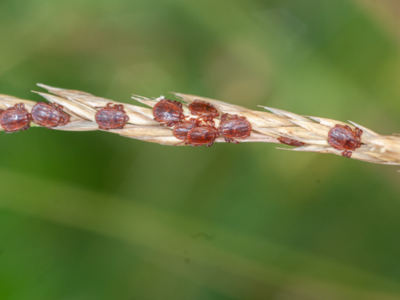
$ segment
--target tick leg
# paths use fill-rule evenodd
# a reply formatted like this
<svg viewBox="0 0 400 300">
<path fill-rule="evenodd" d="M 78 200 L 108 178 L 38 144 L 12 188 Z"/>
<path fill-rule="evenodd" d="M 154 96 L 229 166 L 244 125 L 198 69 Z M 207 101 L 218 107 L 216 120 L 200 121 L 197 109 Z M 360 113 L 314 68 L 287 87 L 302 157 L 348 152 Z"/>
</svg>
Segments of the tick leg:
<svg viewBox="0 0 400 300">
<path fill-rule="evenodd" d="M 195 126 L 199 126 L 201 121 L 202 120 L 200 120 L 197 118 L 190 118 L 189 123 L 190 123 Z"/>
<path fill-rule="evenodd" d="M 231 139 L 224 137 L 224 140 L 228 143 L 232 142 L 231 141 Z"/>
<path fill-rule="evenodd" d="M 346 151 L 348 150 L 342 152 L 342 156 L 349 158 L 352 156 L 352 152 L 350 151 Z"/>
<path fill-rule="evenodd" d="M 215 123 L 214 120 L 211 119 L 211 120 L 207 122 L 209 126 L 210 125 L 211 127 L 215 127 Z"/>
<path fill-rule="evenodd" d="M 57 111 L 62 112 L 63 112 L 63 106 L 61 105 L 56 104 L 58 103 L 53 103 L 52 105 Z"/>
<path fill-rule="evenodd" d="M 363 130 L 362 130 L 358 128 L 356 128 L 355 131 L 357 137 L 361 137 L 362 133 L 363 135 Z"/>
<path fill-rule="evenodd" d="M 227 119 L 228 114 L 223 114 L 221 117 L 221 123 L 224 123 Z"/>
<path fill-rule="evenodd" d="M 57 126 L 62 126 L 67 125 L 69 121 L 69 117 L 67 117 L 67 116 L 63 114 L 61 120 Z"/>
<path fill-rule="evenodd" d="M 21 127 L 21 131 L 24 131 L 29 129 L 30 128 L 30 124 L 28 122 L 22 129 Z"/>
<path fill-rule="evenodd" d="M 172 127 L 179 123 L 178 121 L 171 121 L 165 124 L 169 127 Z"/>
<path fill-rule="evenodd" d="M 180 121 L 185 121 L 186 119 L 185 115 L 181 113 L 179 117 Z"/>
<path fill-rule="evenodd" d="M 353 130 L 347 125 L 345 125 L 345 128 L 351 131 Z"/>
<path fill-rule="evenodd" d="M 207 144 L 206 143 L 206 147 L 211 147 L 214 143 L 214 141 L 211 142 Z"/>
<path fill-rule="evenodd" d="M 213 120 L 213 116 L 211 115 L 207 115 L 207 116 L 203 118 L 204 122 L 213 127 L 215 126 L 215 122 Z"/>
<path fill-rule="evenodd" d="M 188 144 L 187 140 L 184 140 L 184 141 L 174 144 L 174 146 L 177 146 L 183 144 L 188 145 Z"/>
<path fill-rule="evenodd" d="M 228 138 L 224 137 L 224 138 L 227 143 L 231 143 L 238 144 L 239 142 L 231 138 Z"/>
</svg>

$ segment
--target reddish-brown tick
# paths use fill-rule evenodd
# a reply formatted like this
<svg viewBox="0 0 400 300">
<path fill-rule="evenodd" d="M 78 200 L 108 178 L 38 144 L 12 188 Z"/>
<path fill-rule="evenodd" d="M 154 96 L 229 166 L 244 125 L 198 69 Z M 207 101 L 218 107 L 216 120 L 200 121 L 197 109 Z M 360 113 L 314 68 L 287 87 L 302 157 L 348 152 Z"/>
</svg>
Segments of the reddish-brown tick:
<svg viewBox="0 0 400 300">
<path fill-rule="evenodd" d="M 153 112 L 154 120 L 162 124 L 167 126 L 172 127 L 185 119 L 182 107 L 182 103 L 175 101 L 164 99 L 156 104 L 153 108 Z"/>
<path fill-rule="evenodd" d="M 187 136 L 187 140 L 185 144 L 197 147 L 199 147 L 205 144 L 207 148 L 208 147 L 212 146 L 216 138 L 219 136 L 218 129 L 213 126 L 206 124 L 208 125 L 201 125 L 193 128 L 188 132 Z"/>
<path fill-rule="evenodd" d="M 280 143 L 281 143 L 292 146 L 300 147 L 306 145 L 306 144 L 296 140 L 284 137 L 279 137 L 278 139 Z"/>
<path fill-rule="evenodd" d="M 337 124 L 328 132 L 328 143 L 334 148 L 339 150 L 343 150 L 342 155 L 349 158 L 351 157 L 352 153 L 351 151 L 354 151 L 361 146 L 361 136 L 363 132 L 362 130 L 356 127 L 354 131 L 348 126 L 345 126 Z"/>
<path fill-rule="evenodd" d="M 220 125 L 218 129 L 219 133 L 224 137 L 225 141 L 229 143 L 231 142 L 236 144 L 240 143 L 233 138 L 247 139 L 251 135 L 252 127 L 250 123 L 245 117 L 236 115 L 226 114 L 221 115 L 221 121 Z"/>
<path fill-rule="evenodd" d="M 201 123 L 199 119 L 192 118 L 188 121 L 181 122 L 175 126 L 173 130 L 173 133 L 176 138 L 185 141 L 187 141 L 187 136 L 190 130 L 196 127 L 200 126 Z"/>
<path fill-rule="evenodd" d="M 19 103 L 14 105 L 13 107 L 9 107 L 8 109 L 1 112 L 0 119 L 0 124 L 4 129 L 6 133 L 18 132 L 19 130 L 23 131 L 29 129 L 32 118 L 31 114 L 26 110 L 23 103 Z"/>
<path fill-rule="evenodd" d="M 70 116 L 63 111 L 63 106 L 56 104 L 58 103 L 51 104 L 53 103 L 38 102 L 32 109 L 31 113 L 34 122 L 39 125 L 46 127 L 51 127 L 62 126 L 68 124 Z"/>
<path fill-rule="evenodd" d="M 220 115 L 216 108 L 214 106 L 207 102 L 198 100 L 194 100 L 189 106 L 189 110 L 190 110 L 192 115 L 197 115 L 203 118 L 207 118 L 211 120 L 213 118 L 219 117 Z"/>
<path fill-rule="evenodd" d="M 129 118 L 123 108 L 123 105 L 117 105 L 112 106 L 112 103 L 108 103 L 107 106 L 98 111 L 95 116 L 96 123 L 98 124 L 100 129 L 106 130 L 113 129 L 122 129 L 126 123 L 129 119 Z"/>
</svg>

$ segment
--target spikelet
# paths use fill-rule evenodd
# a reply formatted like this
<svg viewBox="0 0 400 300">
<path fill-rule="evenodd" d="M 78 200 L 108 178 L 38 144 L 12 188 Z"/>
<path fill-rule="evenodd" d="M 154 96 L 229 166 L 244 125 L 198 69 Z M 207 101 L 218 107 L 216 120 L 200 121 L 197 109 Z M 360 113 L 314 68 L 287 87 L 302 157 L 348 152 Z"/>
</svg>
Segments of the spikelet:
<svg viewBox="0 0 400 300">
<path fill-rule="evenodd" d="M 373 163 L 392 165 L 400 165 L 400 135 L 383 136 L 365 127 L 350 121 L 350 124 L 326 118 L 297 115 L 283 110 L 260 106 L 270 112 L 253 110 L 221 101 L 198 96 L 179 93 L 171 93 L 183 102 L 183 110 L 186 117 L 191 115 L 188 106 L 195 100 L 205 101 L 213 105 L 221 114 L 228 113 L 246 117 L 253 127 L 250 137 L 239 142 L 256 142 L 279 143 L 278 138 L 283 137 L 296 140 L 305 144 L 304 146 L 292 148 L 277 148 L 292 151 L 327 153 L 341 155 L 341 151 L 336 149 L 328 144 L 328 132 L 337 124 L 349 126 L 353 129 L 357 127 L 363 130 L 361 138 L 362 146 L 353 152 L 351 158 Z M 183 145 L 182 141 L 175 138 L 172 129 L 161 125 L 153 119 L 152 109 L 163 97 L 152 99 L 134 94 L 131 98 L 151 108 L 117 102 L 112 100 L 95 96 L 85 92 L 52 87 L 42 84 L 37 85 L 45 89 L 50 93 L 36 92 L 50 102 L 62 105 L 67 113 L 71 115 L 71 121 L 66 125 L 53 128 L 57 130 L 76 131 L 85 131 L 100 130 L 95 120 L 95 115 L 97 111 L 109 103 L 116 104 L 122 104 L 129 120 L 123 129 L 108 130 L 108 132 L 135 139 L 166 145 Z M 21 99 L 11 96 L 0 94 L 0 109 L 6 109 L 18 103 L 24 103 L 29 112 L 37 102 Z M 215 142 L 226 142 L 220 136 Z M 221 121 L 217 118 L 215 122 L 217 127 Z"/>
</svg>

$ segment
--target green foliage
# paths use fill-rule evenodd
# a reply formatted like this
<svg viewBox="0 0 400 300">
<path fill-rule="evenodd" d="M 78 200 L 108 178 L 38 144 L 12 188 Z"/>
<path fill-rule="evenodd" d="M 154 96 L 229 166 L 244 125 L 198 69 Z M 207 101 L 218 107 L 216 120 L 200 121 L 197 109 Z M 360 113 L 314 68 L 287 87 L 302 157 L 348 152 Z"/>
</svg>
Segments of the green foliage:
<svg viewBox="0 0 400 300">
<path fill-rule="evenodd" d="M 33 128 L 26 132 L 0 135 L 0 300 L 43 299 L 208 299 L 395 299 L 400 298 L 398 248 L 400 201 L 396 168 L 359 162 L 335 156 L 277 151 L 272 144 L 217 144 L 210 148 L 169 147 L 146 143 L 101 132 L 62 132 Z M 282 0 L 268 1 L 206 0 L 194 1 L 172 0 L 58 1 L 40 0 L 30 1 L 2 0 L 0 6 L 0 93 L 38 101 L 43 99 L 28 92 L 37 82 L 84 91 L 128 103 L 132 93 L 155 97 L 173 91 L 200 95 L 256 109 L 257 104 L 345 121 L 349 119 L 386 135 L 399 130 L 398 42 L 374 16 L 351 1 Z"/>
</svg>

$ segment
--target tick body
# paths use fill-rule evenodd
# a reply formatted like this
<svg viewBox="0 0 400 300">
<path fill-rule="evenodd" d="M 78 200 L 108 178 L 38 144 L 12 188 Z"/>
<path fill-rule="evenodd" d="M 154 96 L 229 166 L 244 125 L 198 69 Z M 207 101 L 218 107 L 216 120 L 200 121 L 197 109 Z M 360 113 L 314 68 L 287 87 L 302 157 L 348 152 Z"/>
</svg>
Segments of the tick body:
<svg viewBox="0 0 400 300">
<path fill-rule="evenodd" d="M 198 147 L 205 145 L 208 147 L 212 146 L 215 140 L 219 135 L 218 130 L 214 126 L 206 125 L 201 125 L 190 130 L 187 135 L 187 142 L 184 144 L 193 146 Z"/>
<path fill-rule="evenodd" d="M 23 103 L 19 103 L 14 105 L 13 107 L 9 107 L 8 109 L 1 112 L 0 117 L 0 124 L 4 129 L 6 133 L 10 133 L 14 132 L 23 131 L 29 129 L 32 118 L 31 114 L 26 110 Z"/>
<path fill-rule="evenodd" d="M 279 137 L 278 139 L 280 143 L 292 146 L 299 147 L 306 145 L 306 144 L 296 140 L 284 137 Z"/>
<path fill-rule="evenodd" d="M 32 109 L 32 118 L 35 123 L 41 126 L 50 128 L 51 127 L 62 126 L 68 124 L 69 120 L 70 120 L 70 116 L 63 111 L 63 106 L 59 105 L 55 103 L 54 104 L 50 104 L 43 102 L 38 102 Z"/>
<path fill-rule="evenodd" d="M 354 131 L 348 126 L 345 126 L 337 124 L 328 132 L 328 143 L 336 149 L 340 150 L 344 150 L 342 153 L 343 156 L 350 158 L 352 154 L 352 151 L 354 151 L 361 146 L 361 136 L 363 132 L 362 130 L 356 127 Z"/>
<path fill-rule="evenodd" d="M 231 143 L 231 142 L 236 144 L 240 143 L 236 139 L 237 138 L 242 139 L 246 139 L 251 135 L 252 127 L 250 123 L 245 117 L 236 115 L 226 114 L 221 115 L 221 121 L 220 125 L 218 129 L 219 133 L 223 136 L 226 142 Z"/>
<path fill-rule="evenodd" d="M 192 115 L 196 115 L 201 117 L 204 118 L 206 117 L 210 119 L 215 118 L 220 116 L 219 112 L 217 110 L 214 106 L 207 102 L 198 100 L 194 100 L 189 106 L 189 110 L 190 110 Z"/>
<path fill-rule="evenodd" d="M 129 118 L 123 108 L 123 105 L 117 105 L 117 104 L 113 106 L 112 103 L 108 103 L 107 106 L 98 111 L 95 116 L 96 123 L 98 124 L 100 129 L 106 130 L 113 129 L 122 129 L 125 125 Z"/>
<path fill-rule="evenodd" d="M 161 124 L 167 126 L 172 127 L 185 119 L 182 107 L 182 103 L 175 101 L 164 99 L 156 104 L 153 108 L 153 113 L 154 119 Z"/>
<path fill-rule="evenodd" d="M 201 120 L 192 118 L 188 121 L 181 122 L 175 126 L 173 130 L 173 133 L 176 138 L 180 140 L 187 141 L 187 137 L 190 130 L 196 127 L 200 126 L 200 121 Z"/>
</svg>

